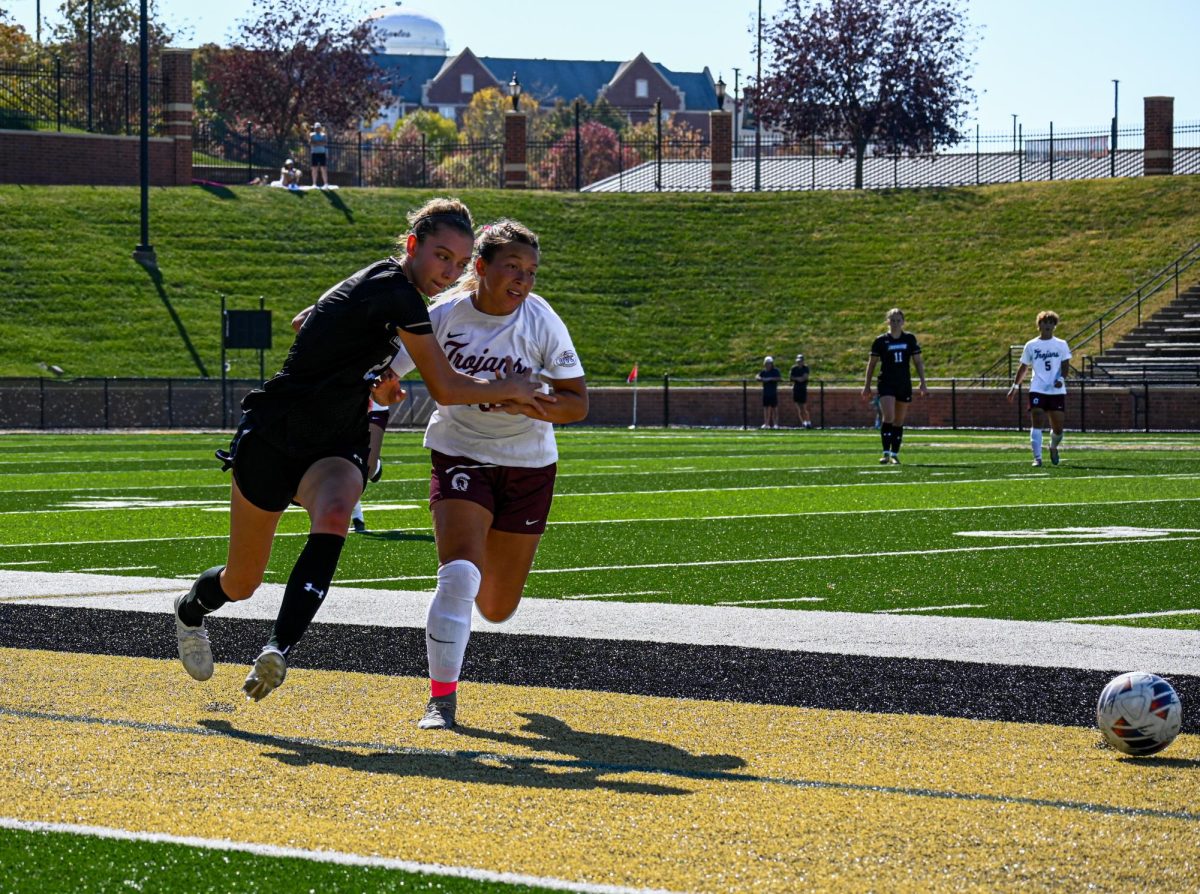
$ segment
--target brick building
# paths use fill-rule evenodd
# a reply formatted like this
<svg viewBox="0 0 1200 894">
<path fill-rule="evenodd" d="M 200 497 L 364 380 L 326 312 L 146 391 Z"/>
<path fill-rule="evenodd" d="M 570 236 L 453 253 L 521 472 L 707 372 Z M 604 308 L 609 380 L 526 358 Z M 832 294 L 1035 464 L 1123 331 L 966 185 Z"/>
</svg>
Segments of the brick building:
<svg viewBox="0 0 1200 894">
<path fill-rule="evenodd" d="M 635 124 L 649 119 L 658 100 L 665 115 L 673 114 L 707 136 L 709 124 L 708 113 L 717 107 L 715 80 L 707 67 L 702 72 L 674 72 L 640 54 L 624 62 L 478 56 L 469 48 L 450 56 L 443 28 L 434 18 L 396 7 L 372 15 L 381 47 L 375 61 L 389 75 L 394 101 L 372 125 L 391 124 L 416 109 L 432 109 L 458 124 L 474 93 L 492 86 L 507 94 L 509 82 L 515 72 L 525 93 L 547 107 L 559 100 L 569 102 L 580 96 L 592 104 L 602 98 L 626 112 Z"/>
</svg>

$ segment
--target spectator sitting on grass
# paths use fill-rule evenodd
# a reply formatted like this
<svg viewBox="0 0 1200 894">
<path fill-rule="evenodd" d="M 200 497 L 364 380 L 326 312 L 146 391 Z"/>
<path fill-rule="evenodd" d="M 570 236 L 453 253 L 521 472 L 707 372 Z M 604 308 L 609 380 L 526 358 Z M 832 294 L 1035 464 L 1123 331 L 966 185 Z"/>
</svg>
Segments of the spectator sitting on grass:
<svg viewBox="0 0 1200 894">
<path fill-rule="evenodd" d="M 285 188 L 295 189 L 300 187 L 301 172 L 295 164 L 293 158 L 287 158 L 281 168 L 279 185 Z"/>
</svg>

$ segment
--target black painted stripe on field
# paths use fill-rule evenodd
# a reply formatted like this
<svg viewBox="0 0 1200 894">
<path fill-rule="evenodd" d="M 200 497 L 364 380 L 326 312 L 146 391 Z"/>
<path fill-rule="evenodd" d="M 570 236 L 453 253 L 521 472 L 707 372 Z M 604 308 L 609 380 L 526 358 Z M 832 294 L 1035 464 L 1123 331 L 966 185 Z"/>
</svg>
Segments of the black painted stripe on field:
<svg viewBox="0 0 1200 894">
<path fill-rule="evenodd" d="M 1116 671 L 1000 665 L 931 659 L 887 658 L 737 647 L 474 632 L 462 679 L 501 684 L 617 692 L 628 694 L 889 713 L 948 716 L 972 719 L 1093 726 L 1096 698 Z M 172 617 L 165 614 L 0 603 L 0 647 L 167 659 L 177 657 Z M 336 624 L 314 624 L 293 654 L 294 667 L 420 677 L 427 675 L 423 630 Z M 210 616 L 207 622 L 216 661 L 250 664 L 270 634 L 271 621 Z M 1170 679 L 1184 703 L 1184 732 L 1200 732 L 1200 712 L 1188 708 L 1200 703 L 1200 676 L 1172 675 Z"/>
</svg>

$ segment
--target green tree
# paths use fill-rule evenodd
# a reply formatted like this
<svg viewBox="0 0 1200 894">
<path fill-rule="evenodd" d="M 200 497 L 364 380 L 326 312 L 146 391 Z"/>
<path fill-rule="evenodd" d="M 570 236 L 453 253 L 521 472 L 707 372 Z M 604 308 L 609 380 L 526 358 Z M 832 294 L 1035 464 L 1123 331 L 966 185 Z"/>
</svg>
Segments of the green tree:
<svg viewBox="0 0 1200 894">
<path fill-rule="evenodd" d="M 512 109 L 511 97 L 504 95 L 496 87 L 489 87 L 475 93 L 463 114 L 463 120 L 460 136 L 461 141 L 465 143 L 502 143 L 504 139 L 504 117 L 506 112 Z M 519 99 L 519 105 L 522 111 L 529 113 L 531 119 L 535 117 L 539 107 L 538 99 L 523 93 Z"/>
</svg>

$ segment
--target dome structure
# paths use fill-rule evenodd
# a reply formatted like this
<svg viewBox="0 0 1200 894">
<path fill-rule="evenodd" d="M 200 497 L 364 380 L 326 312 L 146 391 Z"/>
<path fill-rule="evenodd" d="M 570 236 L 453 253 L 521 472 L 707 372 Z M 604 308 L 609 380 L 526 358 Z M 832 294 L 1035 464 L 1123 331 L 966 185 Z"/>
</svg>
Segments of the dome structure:
<svg viewBox="0 0 1200 894">
<path fill-rule="evenodd" d="M 394 6 L 379 9 L 369 15 L 366 20 L 373 23 L 377 40 L 382 53 L 389 55 L 412 55 L 445 56 L 449 53 L 443 25 L 431 16 L 406 8 Z"/>
</svg>

